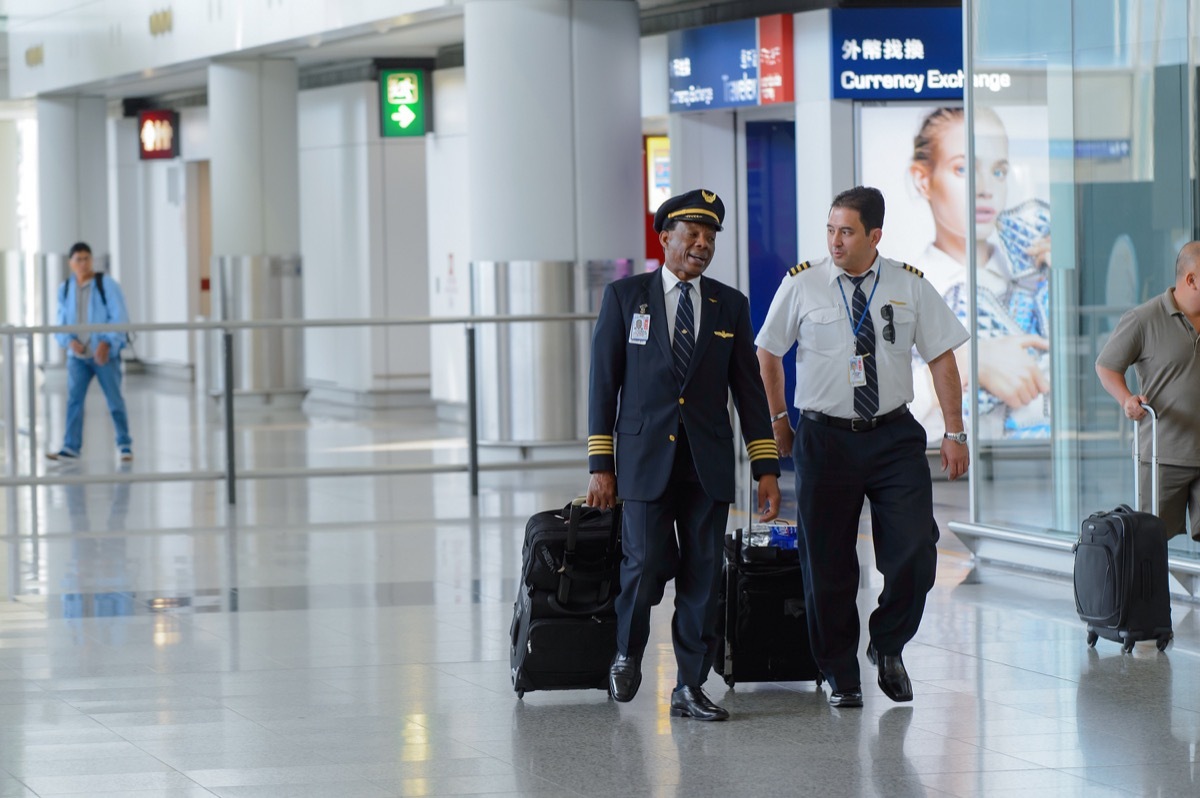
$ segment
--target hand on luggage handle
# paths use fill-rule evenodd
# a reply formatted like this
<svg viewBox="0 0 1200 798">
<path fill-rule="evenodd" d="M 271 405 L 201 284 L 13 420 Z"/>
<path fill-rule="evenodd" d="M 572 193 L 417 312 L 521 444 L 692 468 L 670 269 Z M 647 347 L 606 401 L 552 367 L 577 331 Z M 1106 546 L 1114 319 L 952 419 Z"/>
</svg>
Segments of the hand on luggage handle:
<svg viewBox="0 0 1200 798">
<path fill-rule="evenodd" d="M 581 495 L 572 500 L 571 504 L 572 506 L 583 507 L 588 506 L 586 503 L 586 495 Z M 619 496 L 615 500 L 616 504 L 620 505 L 624 502 Z"/>
<path fill-rule="evenodd" d="M 1151 467 L 1151 514 L 1158 515 L 1158 480 L 1159 474 L 1157 413 L 1148 403 L 1141 403 L 1141 407 L 1146 411 L 1151 421 L 1152 432 Z M 1133 437 L 1134 487 L 1134 500 L 1139 510 L 1144 510 L 1141 504 L 1140 493 L 1140 434 L 1137 428 L 1138 422 L 1136 422 Z"/>
</svg>

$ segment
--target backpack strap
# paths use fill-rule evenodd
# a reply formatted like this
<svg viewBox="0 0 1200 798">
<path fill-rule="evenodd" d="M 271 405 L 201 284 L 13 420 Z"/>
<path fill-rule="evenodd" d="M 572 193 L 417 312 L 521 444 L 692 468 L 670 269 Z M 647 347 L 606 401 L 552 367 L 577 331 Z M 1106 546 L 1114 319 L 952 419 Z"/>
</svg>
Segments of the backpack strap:
<svg viewBox="0 0 1200 798">
<path fill-rule="evenodd" d="M 105 306 L 107 308 L 106 294 L 103 285 L 103 273 L 97 272 L 95 275 L 95 286 L 102 302 Z"/>
</svg>

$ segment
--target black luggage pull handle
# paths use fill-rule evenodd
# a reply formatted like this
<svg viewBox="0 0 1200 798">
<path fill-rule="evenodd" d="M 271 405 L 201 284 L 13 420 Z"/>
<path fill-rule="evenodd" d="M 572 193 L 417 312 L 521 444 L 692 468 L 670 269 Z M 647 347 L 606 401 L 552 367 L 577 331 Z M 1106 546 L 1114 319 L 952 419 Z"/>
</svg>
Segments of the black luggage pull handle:
<svg viewBox="0 0 1200 798">
<path fill-rule="evenodd" d="M 593 509 L 586 506 L 586 497 L 577 497 L 563 511 L 568 523 L 562 566 L 559 569 L 559 583 L 556 597 L 559 603 L 565 605 L 569 603 L 574 558 L 578 539 L 578 528 L 586 509 Z M 622 511 L 622 502 L 618 497 L 617 507 L 612 510 L 612 521 L 607 548 L 607 558 L 611 558 L 617 550 L 620 534 Z"/>
</svg>

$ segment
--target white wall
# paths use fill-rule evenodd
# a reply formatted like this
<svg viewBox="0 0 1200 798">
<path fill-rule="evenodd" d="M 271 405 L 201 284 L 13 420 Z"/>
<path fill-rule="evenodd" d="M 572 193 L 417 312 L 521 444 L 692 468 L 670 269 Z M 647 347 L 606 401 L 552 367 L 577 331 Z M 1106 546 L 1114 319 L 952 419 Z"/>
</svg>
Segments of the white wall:
<svg viewBox="0 0 1200 798">
<path fill-rule="evenodd" d="M 640 38 L 640 66 L 641 112 L 642 118 L 659 117 L 665 118 L 669 111 L 668 42 L 668 35 L 663 34 Z"/>
<path fill-rule="evenodd" d="M 387 316 L 423 316 L 428 314 L 428 265 L 425 175 L 425 144 L 423 140 L 383 140 L 379 134 L 377 85 L 364 82 L 304 91 L 299 94 L 301 252 L 303 257 L 305 317 L 312 318 Z M 305 342 L 306 382 L 321 398 L 365 400 L 365 394 L 387 390 L 428 391 L 429 381 L 429 334 L 427 328 L 405 327 L 391 330 L 360 328 L 307 331 Z"/>
<path fill-rule="evenodd" d="M 722 198 L 726 211 L 722 233 L 718 236 L 716 254 L 705 274 L 732 286 L 739 287 L 738 246 L 735 232 L 739 229 L 737 216 L 736 135 L 734 110 L 727 110 L 670 114 L 669 121 L 671 172 L 671 188 L 673 196 L 699 187 L 714 191 Z"/>
<path fill-rule="evenodd" d="M 299 2 L 252 0 L 190 0 L 182 2 L 135 0 L 8 0 L 4 3 L 11 97 L 26 97 L 108 79 L 253 50 L 267 45 L 298 40 L 329 40 L 335 32 L 370 26 L 383 32 L 400 22 L 433 21 L 458 11 L 462 0 L 306 0 Z M 150 14 L 169 9 L 172 13 L 173 30 L 156 36 L 150 32 Z M 32 68 L 25 63 L 27 49 L 40 46 L 44 62 Z M 412 57 L 433 57 L 435 45 L 415 46 Z"/>
<path fill-rule="evenodd" d="M 127 301 L 131 321 L 142 323 L 189 321 L 188 302 L 189 297 L 184 169 L 181 161 L 139 161 L 137 153 L 137 120 L 119 118 L 108 120 L 108 196 L 112 199 L 109 233 L 112 246 L 112 274 L 119 280 Z M 134 347 L 140 360 L 156 365 L 185 366 L 191 362 L 186 331 L 138 334 Z"/>
<path fill-rule="evenodd" d="M 826 9 L 794 15 L 794 30 L 796 121 L 798 251 L 800 260 L 816 259 L 827 255 L 825 228 L 830 202 L 838 192 L 854 186 L 854 169 L 855 157 L 852 101 L 846 100 L 831 100 L 830 13 Z"/>
<path fill-rule="evenodd" d="M 434 109 L 434 132 L 426 137 L 426 156 L 429 262 L 429 312 L 435 316 L 461 316 L 470 314 L 470 226 L 468 192 L 469 170 L 466 133 L 467 106 L 464 68 L 437 70 L 433 73 Z M 431 392 L 434 402 L 466 403 L 465 335 L 460 327 L 440 326 L 430 340 Z"/>
</svg>

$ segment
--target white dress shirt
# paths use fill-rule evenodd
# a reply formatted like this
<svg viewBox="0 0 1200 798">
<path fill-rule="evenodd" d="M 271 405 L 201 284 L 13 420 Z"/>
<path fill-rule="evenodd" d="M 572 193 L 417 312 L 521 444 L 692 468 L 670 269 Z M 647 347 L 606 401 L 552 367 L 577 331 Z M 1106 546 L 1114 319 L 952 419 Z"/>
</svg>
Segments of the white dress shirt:
<svg viewBox="0 0 1200 798">
<path fill-rule="evenodd" d="M 677 287 L 681 281 L 665 266 L 660 268 L 664 293 L 664 299 L 667 318 L 667 327 L 672 346 L 674 342 L 675 324 L 680 291 Z M 690 298 L 693 310 L 693 316 L 694 324 L 698 331 L 701 321 L 701 308 L 700 283 L 703 277 L 697 277 L 696 279 L 689 281 L 692 287 Z M 693 332 L 693 338 L 698 337 L 698 332 Z"/>
<path fill-rule="evenodd" d="M 850 363 L 855 351 L 854 329 L 850 317 L 854 287 L 848 275 L 827 257 L 798 272 L 786 275 L 777 291 L 755 343 L 780 358 L 798 340 L 795 404 L 800 410 L 810 409 L 841 418 L 855 418 L 853 386 L 850 379 Z M 875 331 L 880 416 L 913 400 L 912 347 L 928 362 L 970 339 L 967 331 L 930 282 L 903 267 L 902 263 L 878 255 L 861 287 L 870 299 L 870 310 Z M 880 313 L 884 304 L 892 307 L 895 340 L 890 344 L 882 335 L 887 322 Z"/>
</svg>

